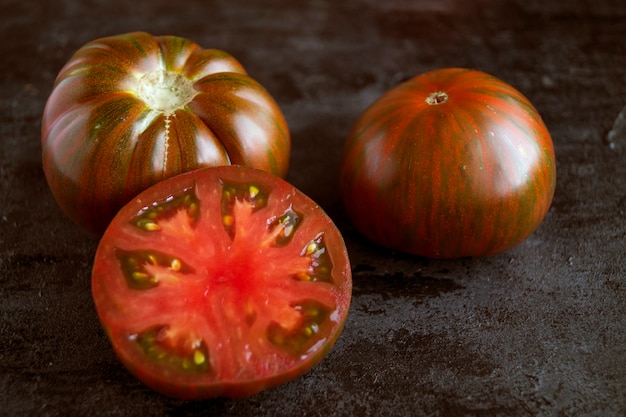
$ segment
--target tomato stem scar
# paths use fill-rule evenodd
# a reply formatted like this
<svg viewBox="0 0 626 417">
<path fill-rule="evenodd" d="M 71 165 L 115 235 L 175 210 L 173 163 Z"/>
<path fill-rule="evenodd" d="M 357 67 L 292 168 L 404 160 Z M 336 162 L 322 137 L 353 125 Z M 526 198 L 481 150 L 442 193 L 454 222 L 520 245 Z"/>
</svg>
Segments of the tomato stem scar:
<svg viewBox="0 0 626 417">
<path fill-rule="evenodd" d="M 180 74 L 159 69 L 144 74 L 139 80 L 137 84 L 137 96 L 147 104 L 151 109 L 164 114 L 168 117 L 175 111 L 184 107 L 196 96 L 197 92 L 194 88 L 192 81 Z"/>
<path fill-rule="evenodd" d="M 436 91 L 427 96 L 425 100 L 428 105 L 437 105 L 445 103 L 448 99 L 449 97 L 447 93 L 443 91 Z"/>
</svg>

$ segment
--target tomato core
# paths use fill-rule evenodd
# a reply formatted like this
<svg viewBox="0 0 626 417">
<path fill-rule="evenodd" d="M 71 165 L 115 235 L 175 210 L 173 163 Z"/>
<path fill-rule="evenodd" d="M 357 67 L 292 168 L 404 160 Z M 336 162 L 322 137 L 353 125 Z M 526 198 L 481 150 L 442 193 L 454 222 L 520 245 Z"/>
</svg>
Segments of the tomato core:
<svg viewBox="0 0 626 417">
<path fill-rule="evenodd" d="M 427 104 L 432 105 L 437 105 L 445 103 L 448 99 L 449 97 L 447 93 L 442 91 L 438 91 L 430 94 L 425 100 Z"/>
<path fill-rule="evenodd" d="M 192 81 L 180 74 L 159 69 L 144 74 L 139 80 L 137 86 L 137 96 L 147 104 L 152 109 L 169 115 L 176 110 L 184 107 L 194 98 L 197 93 L 193 86 Z"/>
<path fill-rule="evenodd" d="M 254 290 L 254 283 L 256 278 L 255 269 L 258 266 L 253 262 L 254 258 L 254 254 L 241 247 L 235 246 L 234 253 L 227 253 L 219 256 L 221 264 L 212 268 L 208 267 L 208 274 L 205 281 L 205 286 L 212 289 L 214 285 L 222 290 L 227 292 L 234 291 L 238 294 L 242 294 L 246 299 Z M 242 259 L 247 259 L 243 263 Z"/>
</svg>

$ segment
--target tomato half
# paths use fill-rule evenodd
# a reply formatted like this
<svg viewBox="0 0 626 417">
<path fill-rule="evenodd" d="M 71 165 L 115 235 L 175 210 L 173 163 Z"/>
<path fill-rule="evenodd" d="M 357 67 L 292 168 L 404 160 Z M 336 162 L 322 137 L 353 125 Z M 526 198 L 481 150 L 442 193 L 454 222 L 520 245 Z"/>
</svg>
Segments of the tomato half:
<svg viewBox="0 0 626 417">
<path fill-rule="evenodd" d="M 189 399 L 200 399 L 218 396 L 245 397 L 292 379 L 313 367 L 328 353 L 340 334 L 348 313 L 352 286 L 350 264 L 342 236 L 331 220 L 317 204 L 285 181 L 262 171 L 235 166 L 225 166 L 195 170 L 166 180 L 144 191 L 121 210 L 104 233 L 95 256 L 92 279 L 93 298 L 99 317 L 116 353 L 129 370 L 147 385 L 167 395 Z"/>
<path fill-rule="evenodd" d="M 345 143 L 339 182 L 345 207 L 356 228 L 373 241 L 393 249 L 433 258 L 452 258 L 487 255 L 507 250 L 523 241 L 540 225 L 548 211 L 555 191 L 556 173 L 553 143 L 546 127 L 537 111 L 521 93 L 501 80 L 479 71 L 452 68 L 431 71 L 404 82 L 379 98 L 356 121 Z"/>
<path fill-rule="evenodd" d="M 266 90 L 248 75 L 238 61 L 226 52 L 214 49 L 204 49 L 190 40 L 173 36 L 154 36 L 139 32 L 102 38 L 88 43 L 77 51 L 59 73 L 44 110 L 42 126 L 43 167 L 51 191 L 62 209 L 76 222 L 98 234 L 102 233 L 116 212 L 127 202 L 148 186 L 174 175 L 201 167 L 233 164 L 249 166 L 284 177 L 288 168 L 290 149 L 290 137 L 285 120 L 277 104 Z"/>
</svg>

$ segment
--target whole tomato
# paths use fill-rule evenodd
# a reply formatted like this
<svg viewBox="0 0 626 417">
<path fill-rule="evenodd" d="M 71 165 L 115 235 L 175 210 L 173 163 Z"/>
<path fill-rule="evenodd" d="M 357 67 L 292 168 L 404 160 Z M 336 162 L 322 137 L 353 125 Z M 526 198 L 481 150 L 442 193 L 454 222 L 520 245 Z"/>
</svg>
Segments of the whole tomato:
<svg viewBox="0 0 626 417">
<path fill-rule="evenodd" d="M 42 125 L 43 168 L 50 188 L 60 207 L 76 222 L 98 234 L 102 232 L 119 209 L 142 190 L 168 177 L 201 167 L 233 164 L 249 166 L 283 177 L 287 173 L 291 142 L 286 122 L 276 103 L 267 91 L 247 74 L 239 62 L 225 51 L 203 48 L 190 40 L 173 36 L 158 36 L 137 32 L 108 37 L 89 42 L 74 54 L 58 75 L 44 111 Z"/>
<path fill-rule="evenodd" d="M 483 72 L 466 69 L 451 68 L 432 71 L 413 78 L 390 90 L 364 111 L 351 130 L 344 147 L 340 178 L 340 188 L 346 209 L 355 227 L 373 241 L 393 249 L 432 258 L 453 258 L 494 254 L 509 249 L 526 239 L 542 222 L 551 204 L 555 189 L 556 175 L 555 156 L 551 137 L 537 110 L 520 92 L 504 82 Z"/>
</svg>

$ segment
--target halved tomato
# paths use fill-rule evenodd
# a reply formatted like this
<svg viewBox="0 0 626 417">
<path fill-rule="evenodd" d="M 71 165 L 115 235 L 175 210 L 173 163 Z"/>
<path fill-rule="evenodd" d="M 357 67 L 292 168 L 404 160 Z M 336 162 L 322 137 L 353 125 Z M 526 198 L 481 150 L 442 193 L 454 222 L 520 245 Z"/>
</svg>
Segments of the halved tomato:
<svg viewBox="0 0 626 417">
<path fill-rule="evenodd" d="M 245 397 L 292 379 L 313 367 L 327 354 L 341 333 L 349 308 L 352 285 L 349 259 L 341 234 L 331 220 L 317 204 L 284 180 L 262 171 L 238 166 L 225 166 L 197 170 L 168 179 L 143 192 L 120 211 L 104 233 L 96 253 L 92 279 L 93 298 L 99 317 L 116 353 L 129 370 L 147 385 L 167 395 L 188 399 L 200 399 L 218 396 Z"/>
</svg>

